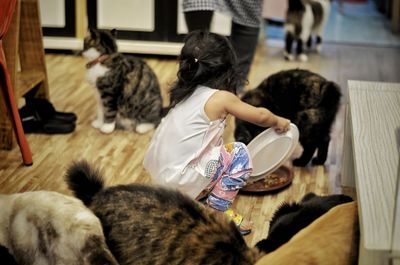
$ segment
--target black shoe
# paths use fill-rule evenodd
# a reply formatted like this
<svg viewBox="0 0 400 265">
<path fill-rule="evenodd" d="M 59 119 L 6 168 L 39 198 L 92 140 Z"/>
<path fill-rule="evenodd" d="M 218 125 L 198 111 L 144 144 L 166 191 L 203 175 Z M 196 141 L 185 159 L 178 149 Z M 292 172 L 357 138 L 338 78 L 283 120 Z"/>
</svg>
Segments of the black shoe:
<svg viewBox="0 0 400 265">
<path fill-rule="evenodd" d="M 55 109 L 51 102 L 50 103 L 47 99 L 37 98 L 27 98 L 26 101 L 26 105 L 27 107 L 36 111 L 42 120 L 48 120 L 52 119 L 57 120 L 70 122 L 74 122 L 78 119 L 77 118 L 76 114 L 71 112 L 60 112 Z"/>
<path fill-rule="evenodd" d="M 58 119 L 51 118 L 49 119 L 44 119 L 40 116 L 38 112 L 27 106 L 25 106 L 19 110 L 23 128 L 25 133 L 32 133 L 55 134 L 65 134 L 70 133 L 74 131 L 76 126 L 74 121 L 69 121 Z"/>
</svg>

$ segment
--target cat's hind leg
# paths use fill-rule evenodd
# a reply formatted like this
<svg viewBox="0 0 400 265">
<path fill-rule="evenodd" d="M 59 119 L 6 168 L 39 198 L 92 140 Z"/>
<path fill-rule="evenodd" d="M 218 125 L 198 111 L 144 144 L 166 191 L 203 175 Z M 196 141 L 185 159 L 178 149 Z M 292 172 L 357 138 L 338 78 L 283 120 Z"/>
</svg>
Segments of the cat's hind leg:
<svg viewBox="0 0 400 265">
<path fill-rule="evenodd" d="M 307 49 L 311 50 L 309 49 L 311 49 L 313 40 L 312 35 L 310 35 L 307 41 Z"/>
<path fill-rule="evenodd" d="M 322 37 L 325 26 L 328 21 L 330 12 L 331 5 L 330 1 L 322 1 L 319 3 L 321 3 L 323 11 L 322 13 L 323 17 L 321 23 L 315 27 L 314 31 L 316 36 L 317 36 L 316 43 L 316 50 L 319 54 L 321 52 L 322 44 Z"/>
<path fill-rule="evenodd" d="M 303 151 L 302 155 L 298 158 L 293 160 L 293 164 L 294 166 L 303 167 L 307 165 L 311 159 L 315 152 L 317 147 L 313 144 L 306 144 L 308 145 L 303 145 Z"/>
<path fill-rule="evenodd" d="M 155 128 L 155 124 L 153 123 L 140 123 L 138 124 L 137 125 L 135 131 L 140 134 L 144 134 L 151 130 Z"/>
<path fill-rule="evenodd" d="M 309 57 L 305 54 L 304 49 L 304 45 L 306 44 L 310 37 L 313 23 L 313 16 L 311 6 L 308 4 L 304 5 L 305 9 L 302 19 L 301 24 L 301 30 L 297 46 L 297 55 L 299 60 L 303 62 L 307 62 Z"/>
<path fill-rule="evenodd" d="M 316 52 L 321 53 L 322 47 L 322 37 L 323 29 L 323 25 L 319 25 L 314 31 L 313 29 L 313 33 L 316 37 L 315 42 L 315 48 Z"/>
<path fill-rule="evenodd" d="M 292 53 L 292 47 L 294 39 L 294 37 L 293 33 L 289 32 L 286 32 L 285 41 L 285 47 L 284 54 L 284 58 L 289 61 L 293 61 L 294 59 L 294 57 Z"/>
<path fill-rule="evenodd" d="M 308 60 L 308 56 L 305 54 L 304 49 L 304 43 L 300 38 L 297 42 L 297 49 L 298 59 L 302 62 L 307 62 Z"/>
<path fill-rule="evenodd" d="M 132 131 L 134 131 L 140 134 L 144 134 L 151 130 L 155 128 L 155 124 L 153 123 L 148 122 L 136 123 L 138 122 L 134 119 L 125 118 L 121 118 L 121 116 L 119 116 L 117 117 L 118 123 L 117 121 L 117 126 L 125 130 Z"/>
<path fill-rule="evenodd" d="M 323 140 L 320 144 L 319 142 L 317 149 L 318 148 L 317 155 L 314 159 L 313 157 L 312 164 L 315 165 L 323 165 L 325 162 L 327 158 L 329 143 L 330 140 L 328 138 L 327 140 Z"/>
<path fill-rule="evenodd" d="M 319 53 L 321 53 L 322 47 L 322 38 L 321 36 L 317 36 L 316 41 L 316 51 Z"/>
</svg>

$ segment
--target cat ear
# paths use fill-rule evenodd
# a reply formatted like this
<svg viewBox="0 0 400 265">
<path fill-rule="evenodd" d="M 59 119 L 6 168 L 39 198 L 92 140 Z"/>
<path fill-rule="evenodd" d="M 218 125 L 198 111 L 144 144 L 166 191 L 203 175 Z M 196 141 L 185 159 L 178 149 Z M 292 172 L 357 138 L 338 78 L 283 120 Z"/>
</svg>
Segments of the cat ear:
<svg viewBox="0 0 400 265">
<path fill-rule="evenodd" d="M 110 31 L 110 32 L 112 36 L 116 37 L 117 33 L 117 31 L 115 28 Z"/>
</svg>

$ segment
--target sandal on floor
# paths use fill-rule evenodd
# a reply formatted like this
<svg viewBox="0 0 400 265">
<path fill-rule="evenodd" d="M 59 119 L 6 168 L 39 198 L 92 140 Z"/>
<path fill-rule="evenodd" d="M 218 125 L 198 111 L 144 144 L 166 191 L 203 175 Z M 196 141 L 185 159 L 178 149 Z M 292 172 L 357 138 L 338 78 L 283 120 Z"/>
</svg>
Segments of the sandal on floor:
<svg viewBox="0 0 400 265">
<path fill-rule="evenodd" d="M 235 223 L 240 232 L 243 236 L 246 235 L 250 234 L 252 230 L 250 229 L 243 229 L 241 226 L 242 223 L 244 218 L 239 214 L 235 213 L 232 209 L 229 209 L 223 212 L 231 219 L 229 220 L 231 220 Z"/>
</svg>

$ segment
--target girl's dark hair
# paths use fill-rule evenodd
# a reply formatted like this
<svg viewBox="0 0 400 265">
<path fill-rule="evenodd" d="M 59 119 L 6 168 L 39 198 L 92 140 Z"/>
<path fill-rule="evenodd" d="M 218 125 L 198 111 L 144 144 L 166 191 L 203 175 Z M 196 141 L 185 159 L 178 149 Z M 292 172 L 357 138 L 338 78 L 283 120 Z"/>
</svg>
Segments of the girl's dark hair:
<svg viewBox="0 0 400 265">
<path fill-rule="evenodd" d="M 197 30 L 191 32 L 186 36 L 184 45 L 179 56 L 179 69 L 177 75 L 178 79 L 172 86 L 170 92 L 170 107 L 174 107 L 178 103 L 190 96 L 194 91 L 197 85 L 201 85 L 222 90 L 226 90 L 236 94 L 236 90 L 245 84 L 246 80 L 244 76 L 237 68 L 237 59 L 233 48 L 229 40 L 223 36 L 203 30 Z"/>
</svg>

